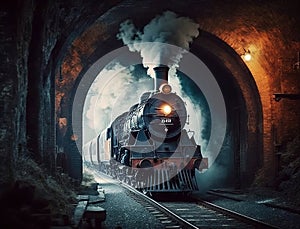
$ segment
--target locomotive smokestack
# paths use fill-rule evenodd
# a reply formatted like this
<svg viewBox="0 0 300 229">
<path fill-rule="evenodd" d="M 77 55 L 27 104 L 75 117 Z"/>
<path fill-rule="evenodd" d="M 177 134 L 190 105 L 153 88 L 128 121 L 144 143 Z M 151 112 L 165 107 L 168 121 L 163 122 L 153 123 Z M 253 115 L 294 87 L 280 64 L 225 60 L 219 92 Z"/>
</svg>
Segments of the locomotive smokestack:
<svg viewBox="0 0 300 229">
<path fill-rule="evenodd" d="M 153 69 L 155 73 L 154 83 L 155 91 L 158 91 L 161 85 L 167 83 L 168 83 L 168 75 L 169 67 L 168 67 L 164 65 L 160 65 L 157 67 L 153 68 Z"/>
</svg>

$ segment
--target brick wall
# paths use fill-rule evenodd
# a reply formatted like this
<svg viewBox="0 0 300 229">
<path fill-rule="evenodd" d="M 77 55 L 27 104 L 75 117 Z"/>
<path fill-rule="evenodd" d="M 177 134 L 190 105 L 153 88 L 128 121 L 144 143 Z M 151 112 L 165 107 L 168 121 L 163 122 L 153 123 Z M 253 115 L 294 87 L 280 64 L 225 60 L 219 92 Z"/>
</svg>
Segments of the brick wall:
<svg viewBox="0 0 300 229">
<path fill-rule="evenodd" d="M 214 5 L 206 5 L 206 7 L 196 2 L 192 2 L 188 9 L 174 5 L 169 9 L 174 8 L 176 12 L 183 12 L 183 15 L 188 14 L 196 20 L 199 24 L 201 29 L 215 35 L 226 43 L 235 50 L 238 55 L 242 55 L 245 49 L 250 49 L 253 59 L 249 62 L 245 63 L 253 77 L 255 85 L 246 85 L 249 83 L 240 76 L 238 72 L 233 73 L 236 77 L 245 99 L 248 115 L 248 123 L 249 136 L 253 145 L 248 146 L 248 153 L 247 157 L 259 157 L 254 160 L 262 160 L 259 164 L 263 166 L 266 177 L 271 179 L 266 183 L 271 184 L 276 175 L 276 151 L 274 148 L 274 127 L 278 128 L 279 122 L 282 129 L 279 134 L 282 139 L 289 138 L 295 134 L 299 121 L 296 119 L 300 116 L 296 112 L 297 105 L 295 101 L 285 102 L 283 106 L 288 106 L 290 107 L 280 108 L 286 112 L 278 111 L 278 104 L 273 99 L 273 94 L 281 87 L 280 76 L 280 64 L 277 58 L 285 58 L 291 55 L 290 51 L 295 50 L 299 47 L 299 40 L 297 43 L 297 30 L 292 21 L 288 18 L 292 15 L 286 15 L 281 12 L 281 9 L 293 8 L 293 4 L 284 6 L 278 0 L 277 4 L 269 5 L 267 2 L 259 5 L 245 2 L 236 5 L 233 12 L 231 6 L 216 2 Z M 110 22 L 110 27 L 105 27 L 105 19 L 103 16 L 103 21 L 99 20 L 82 35 L 77 38 L 74 42 L 67 57 L 69 63 L 90 63 L 91 59 L 90 56 L 95 57 L 94 48 L 102 45 L 101 40 L 108 40 L 115 35 L 116 28 L 122 20 L 124 13 L 134 6 L 124 4 L 107 16 L 115 19 Z M 148 1 L 145 1 L 144 6 L 139 13 L 148 19 L 153 15 L 160 12 L 159 7 L 164 8 L 164 2 L 151 11 L 147 8 Z M 262 158 L 257 154 L 255 145 L 261 145 L 263 153 Z M 80 66 L 81 68 L 71 77 L 75 79 L 80 75 L 85 66 Z M 252 94 L 251 88 L 257 88 L 259 95 L 257 99 Z M 126 18 L 131 17 L 136 24 L 138 19 L 134 20 L 140 15 L 130 15 L 126 14 Z M 257 123 L 259 119 L 257 115 L 262 117 L 261 123 Z M 292 87 L 293 83 L 289 82 L 287 88 Z M 262 114 L 257 113 L 261 104 L 261 109 Z M 88 39 L 90 33 L 93 35 L 93 39 Z M 228 68 L 231 68 L 232 63 L 228 63 Z M 74 85 L 72 81 L 68 85 Z M 291 10 L 290 13 L 297 13 Z M 69 90 L 75 90 L 75 87 Z M 261 133 L 258 139 L 258 133 Z"/>
</svg>

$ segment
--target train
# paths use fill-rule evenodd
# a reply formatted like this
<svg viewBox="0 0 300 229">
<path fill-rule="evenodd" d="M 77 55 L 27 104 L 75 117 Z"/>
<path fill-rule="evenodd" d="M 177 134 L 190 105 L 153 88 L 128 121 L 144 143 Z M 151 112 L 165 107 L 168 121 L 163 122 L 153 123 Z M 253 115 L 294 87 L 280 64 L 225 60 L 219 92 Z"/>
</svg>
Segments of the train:
<svg viewBox="0 0 300 229">
<path fill-rule="evenodd" d="M 203 158 L 201 151 L 201 146 L 196 143 L 193 132 L 186 130 L 185 126 L 188 121 L 189 117 L 187 113 L 186 105 L 182 98 L 174 91 L 168 81 L 168 74 L 169 68 L 166 66 L 159 66 L 154 68 L 155 73 L 154 84 L 154 90 L 146 92 L 142 94 L 138 103 L 134 105 L 126 112 L 117 117 L 110 125 L 95 138 L 83 146 L 83 159 L 86 164 L 91 165 L 97 169 L 132 185 L 136 188 L 141 189 L 146 192 L 188 192 L 198 190 L 199 188 L 195 178 L 195 171 L 207 169 L 208 162 L 207 158 Z"/>
</svg>

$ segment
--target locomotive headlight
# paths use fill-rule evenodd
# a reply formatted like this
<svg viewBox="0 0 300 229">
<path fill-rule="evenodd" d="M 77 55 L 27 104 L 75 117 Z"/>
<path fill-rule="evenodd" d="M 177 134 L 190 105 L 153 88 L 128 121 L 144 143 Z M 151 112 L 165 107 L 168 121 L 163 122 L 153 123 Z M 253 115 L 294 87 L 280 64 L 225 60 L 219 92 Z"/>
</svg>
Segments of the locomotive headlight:
<svg viewBox="0 0 300 229">
<path fill-rule="evenodd" d="M 163 105 L 162 110 L 165 115 L 169 115 L 170 114 L 172 110 L 171 106 L 170 106 L 166 104 L 167 105 Z"/>
</svg>

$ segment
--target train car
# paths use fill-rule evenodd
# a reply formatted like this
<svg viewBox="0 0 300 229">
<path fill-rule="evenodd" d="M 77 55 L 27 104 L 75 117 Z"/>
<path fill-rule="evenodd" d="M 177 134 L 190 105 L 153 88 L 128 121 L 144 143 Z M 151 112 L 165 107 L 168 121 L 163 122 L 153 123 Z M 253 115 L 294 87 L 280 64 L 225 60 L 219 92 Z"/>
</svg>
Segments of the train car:
<svg viewBox="0 0 300 229">
<path fill-rule="evenodd" d="M 139 103 L 134 105 L 126 112 L 116 118 L 109 127 L 99 136 L 89 143 L 90 147 L 85 157 L 94 164 L 103 164 L 106 160 L 110 163 L 103 167 L 110 174 L 123 179 L 130 176 L 131 182 L 137 187 L 150 192 L 169 192 L 188 191 L 199 190 L 195 180 L 195 169 L 201 170 L 207 168 L 207 158 L 202 157 L 200 145 L 197 145 L 192 133 L 187 131 L 184 127 L 188 119 L 188 116 L 184 101 L 176 93 L 172 91 L 172 87 L 168 83 L 168 68 L 163 66 L 154 69 L 156 74 L 154 91 L 146 92 L 141 96 Z"/>
<path fill-rule="evenodd" d="M 99 147 L 98 151 L 99 157 L 97 163 L 98 164 L 101 162 L 107 162 L 111 160 L 111 138 L 109 134 L 109 129 L 105 129 L 105 130 L 101 132 L 100 137 L 98 143 Z"/>
<path fill-rule="evenodd" d="M 82 158 L 83 156 L 83 162 L 88 164 L 95 165 L 99 165 L 101 161 L 102 162 L 108 162 L 111 158 L 111 138 L 107 135 L 110 129 L 106 129 L 102 131 L 100 135 L 93 139 L 83 146 L 83 153 Z"/>
</svg>

